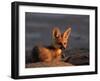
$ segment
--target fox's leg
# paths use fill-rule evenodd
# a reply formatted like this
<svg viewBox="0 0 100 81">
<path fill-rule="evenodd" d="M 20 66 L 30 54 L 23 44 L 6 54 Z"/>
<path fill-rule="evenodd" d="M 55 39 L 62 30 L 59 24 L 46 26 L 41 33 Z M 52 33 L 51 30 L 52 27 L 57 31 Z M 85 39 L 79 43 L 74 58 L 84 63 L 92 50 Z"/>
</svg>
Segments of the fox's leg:
<svg viewBox="0 0 100 81">
<path fill-rule="evenodd" d="M 55 58 L 54 58 L 56 63 L 59 64 L 57 63 L 61 62 L 61 56 L 62 52 L 61 54 L 62 51 L 59 49 L 58 49 L 55 54 Z"/>
<path fill-rule="evenodd" d="M 45 55 L 40 57 L 40 58 L 42 62 L 44 62 L 48 63 L 52 61 L 52 59 L 50 55 L 42 54 Z"/>
<path fill-rule="evenodd" d="M 55 63 L 58 64 L 61 62 L 61 55 L 57 56 L 55 59 Z"/>
</svg>

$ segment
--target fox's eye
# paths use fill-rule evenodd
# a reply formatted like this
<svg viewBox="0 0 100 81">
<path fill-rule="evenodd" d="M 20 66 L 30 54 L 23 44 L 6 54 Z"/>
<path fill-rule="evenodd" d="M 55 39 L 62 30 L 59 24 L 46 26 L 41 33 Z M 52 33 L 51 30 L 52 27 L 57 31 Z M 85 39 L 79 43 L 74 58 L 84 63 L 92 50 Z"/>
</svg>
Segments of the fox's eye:
<svg viewBox="0 0 100 81">
<path fill-rule="evenodd" d="M 66 43 L 65 41 L 64 45 L 68 44 Z"/>
</svg>

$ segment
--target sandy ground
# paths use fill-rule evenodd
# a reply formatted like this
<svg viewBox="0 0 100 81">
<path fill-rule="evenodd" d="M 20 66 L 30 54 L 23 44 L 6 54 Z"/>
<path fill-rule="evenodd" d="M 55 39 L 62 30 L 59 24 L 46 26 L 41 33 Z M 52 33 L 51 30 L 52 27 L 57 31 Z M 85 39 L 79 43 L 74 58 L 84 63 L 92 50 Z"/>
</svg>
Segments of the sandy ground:
<svg viewBox="0 0 100 81">
<path fill-rule="evenodd" d="M 55 63 L 55 62 L 48 63 L 40 62 L 36 62 L 38 63 L 34 63 L 26 64 L 26 68 L 31 68 L 35 67 L 33 68 L 38 67 L 54 67 L 67 66 L 74 66 L 72 64 L 64 62 L 59 62 Z"/>
</svg>

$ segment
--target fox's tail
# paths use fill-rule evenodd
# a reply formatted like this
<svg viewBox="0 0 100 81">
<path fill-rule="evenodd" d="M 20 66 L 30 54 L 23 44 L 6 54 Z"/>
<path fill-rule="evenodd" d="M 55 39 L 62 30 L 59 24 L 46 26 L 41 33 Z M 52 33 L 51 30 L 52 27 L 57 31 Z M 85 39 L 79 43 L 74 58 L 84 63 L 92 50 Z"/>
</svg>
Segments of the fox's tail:
<svg viewBox="0 0 100 81">
<path fill-rule="evenodd" d="M 35 46 L 32 51 L 32 54 L 33 62 L 36 62 L 40 61 L 39 58 L 39 51 L 38 46 Z"/>
</svg>

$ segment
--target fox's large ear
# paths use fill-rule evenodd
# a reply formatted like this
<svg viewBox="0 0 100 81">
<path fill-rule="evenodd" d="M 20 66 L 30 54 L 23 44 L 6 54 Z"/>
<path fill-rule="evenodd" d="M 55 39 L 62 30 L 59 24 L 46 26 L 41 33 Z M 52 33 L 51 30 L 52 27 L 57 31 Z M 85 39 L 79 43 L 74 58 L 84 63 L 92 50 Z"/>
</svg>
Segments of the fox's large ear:
<svg viewBox="0 0 100 81">
<path fill-rule="evenodd" d="M 60 32 L 59 28 L 55 27 L 52 32 L 52 34 L 54 38 L 59 38 L 57 37 L 61 36 L 61 32 Z"/>
<path fill-rule="evenodd" d="M 63 34 L 63 38 L 64 38 L 68 39 L 71 32 L 71 27 L 69 27 Z"/>
</svg>

